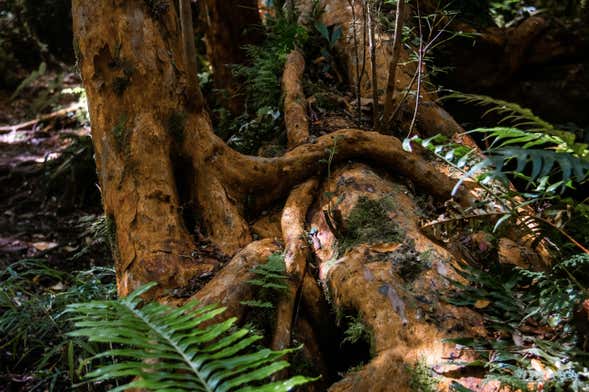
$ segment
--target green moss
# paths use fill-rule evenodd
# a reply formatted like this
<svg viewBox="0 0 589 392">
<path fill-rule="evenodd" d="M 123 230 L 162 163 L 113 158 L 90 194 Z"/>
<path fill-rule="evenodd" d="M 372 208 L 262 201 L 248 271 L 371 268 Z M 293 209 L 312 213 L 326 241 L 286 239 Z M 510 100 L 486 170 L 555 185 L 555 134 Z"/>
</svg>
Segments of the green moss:
<svg viewBox="0 0 589 392">
<path fill-rule="evenodd" d="M 340 255 L 357 245 L 364 243 L 373 244 L 378 243 L 401 242 L 404 232 L 389 216 L 389 212 L 394 208 L 394 204 L 391 198 L 387 197 L 377 200 L 369 199 L 363 195 L 352 210 L 345 224 L 343 236 L 339 242 Z"/>
<path fill-rule="evenodd" d="M 429 249 L 420 253 L 415 248 L 415 244 L 413 239 L 407 239 L 396 251 L 386 257 L 392 262 L 394 268 L 401 278 L 409 282 L 413 281 L 423 271 L 430 268 L 434 254 L 433 250 Z"/>
<path fill-rule="evenodd" d="M 115 126 L 112 131 L 115 139 L 115 143 L 116 147 L 119 152 L 123 152 L 128 151 L 129 139 L 129 133 L 127 127 L 127 115 L 121 115 L 118 122 Z"/>
<path fill-rule="evenodd" d="M 184 137 L 184 133 L 187 117 L 186 112 L 180 112 L 176 111 L 171 114 L 168 118 L 167 123 L 167 130 L 170 135 L 176 142 L 181 143 Z"/>
<path fill-rule="evenodd" d="M 423 360 L 416 362 L 413 366 L 407 366 L 407 370 L 409 374 L 409 386 L 412 392 L 434 392 L 438 390 L 439 381 L 435 379 L 432 375 L 432 371 Z"/>
</svg>

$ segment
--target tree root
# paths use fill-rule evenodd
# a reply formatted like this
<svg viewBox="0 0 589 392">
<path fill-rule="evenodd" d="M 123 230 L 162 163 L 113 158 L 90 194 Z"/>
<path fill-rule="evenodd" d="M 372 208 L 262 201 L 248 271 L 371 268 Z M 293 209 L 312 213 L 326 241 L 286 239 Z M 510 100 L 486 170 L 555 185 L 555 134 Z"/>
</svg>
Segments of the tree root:
<svg viewBox="0 0 589 392">
<path fill-rule="evenodd" d="M 288 147 L 291 149 L 306 142 L 309 137 L 309 124 L 306 112 L 305 98 L 302 85 L 302 79 L 305 66 L 305 62 L 302 53 L 298 50 L 293 50 L 288 56 L 285 63 L 282 81 L 282 86 L 284 98 L 284 112 L 286 129 L 288 141 Z"/>
<path fill-rule="evenodd" d="M 236 162 L 225 162 L 224 166 L 233 164 L 242 168 L 238 178 L 233 178 L 231 181 L 240 182 L 242 187 L 257 195 L 255 208 L 260 209 L 283 196 L 295 185 L 302 182 L 309 177 L 325 170 L 321 162 L 328 159 L 332 151 L 334 151 L 332 164 L 352 159 L 362 159 L 379 164 L 389 170 L 407 177 L 423 190 L 442 200 L 451 199 L 455 181 L 443 174 L 422 157 L 403 150 L 402 144 L 397 138 L 373 132 L 351 129 L 344 129 L 318 138 L 315 143 L 301 145 L 281 157 L 271 159 L 245 156 L 235 156 Z M 471 205 L 475 200 L 467 189 L 461 187 L 453 197 L 462 205 Z"/>
<path fill-rule="evenodd" d="M 223 314 L 223 318 L 232 317 L 236 317 L 240 320 L 243 318 L 247 310 L 246 306 L 241 305 L 241 301 L 245 301 L 253 297 L 253 290 L 251 285 L 246 282 L 254 277 L 250 270 L 256 266 L 267 262 L 269 256 L 281 250 L 281 246 L 271 239 L 265 239 L 258 241 L 252 242 L 235 255 L 231 261 L 209 282 L 193 296 L 189 300 L 196 300 L 202 304 L 218 304 L 226 307 L 228 309 Z"/>
<path fill-rule="evenodd" d="M 318 229 L 322 247 L 315 252 L 320 260 L 321 279 L 328 288 L 335 308 L 357 311 L 370 335 L 373 357 L 367 365 L 332 386 L 329 391 L 383 391 L 388 390 L 409 391 L 410 370 L 406 369 L 418 361 L 424 361 L 430 366 L 439 365 L 444 362 L 444 358 L 451 357 L 454 347 L 441 342 L 442 338 L 453 336 L 451 331 L 462 330 L 464 335 L 482 332 L 482 320 L 474 313 L 463 308 L 456 308 L 443 302 L 443 292 L 450 286 L 445 277 L 457 278 L 451 267 L 453 263 L 451 255 L 419 232 L 417 224 L 416 206 L 403 187 L 382 180 L 366 166 L 356 164 L 337 171 L 325 185 L 322 194 L 329 192 L 330 197 L 323 197 L 311 220 L 312 226 Z M 334 207 L 335 200 L 343 200 L 337 204 L 338 215 L 346 218 L 362 196 L 374 200 L 388 199 L 393 208 L 388 213 L 391 220 L 388 224 L 397 225 L 403 238 L 401 247 L 393 244 L 363 245 L 354 248 L 338 258 L 334 245 L 338 241 L 325 222 L 323 210 Z M 416 270 L 410 271 L 412 262 Z"/>
<path fill-rule="evenodd" d="M 285 205 L 282 216 L 281 223 L 285 247 L 284 257 L 286 274 L 288 275 L 288 291 L 279 302 L 277 308 L 277 318 L 272 345 L 273 349 L 282 349 L 290 346 L 292 325 L 294 320 L 295 308 L 306 272 L 308 256 L 309 256 L 307 237 L 305 232 L 306 214 L 313 200 L 318 183 L 318 179 L 310 179 L 292 191 Z"/>
</svg>

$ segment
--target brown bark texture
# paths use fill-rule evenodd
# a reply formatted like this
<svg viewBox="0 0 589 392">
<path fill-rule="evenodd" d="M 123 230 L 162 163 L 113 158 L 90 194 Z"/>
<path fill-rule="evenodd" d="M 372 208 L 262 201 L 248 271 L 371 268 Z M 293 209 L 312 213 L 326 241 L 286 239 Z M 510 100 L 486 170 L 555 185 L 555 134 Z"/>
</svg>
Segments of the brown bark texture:
<svg viewBox="0 0 589 392">
<path fill-rule="evenodd" d="M 481 318 L 468 310 L 455 308 L 442 300 L 450 278 L 459 279 L 453 270 L 458 258 L 422 233 L 419 226 L 417 196 L 426 195 L 446 202 L 455 184 L 447 169 L 419 154 L 404 151 L 400 140 L 390 135 L 359 129 L 341 129 L 310 140 L 302 82 L 305 64 L 303 53 L 294 50 L 288 57 L 282 79 L 285 117 L 289 151 L 277 158 L 265 158 L 238 154 L 214 134 L 209 116 L 191 86 L 194 68 L 187 56 L 179 10 L 171 1 L 167 7 L 154 9 L 142 0 L 73 0 L 74 34 L 80 55 L 79 62 L 88 97 L 98 172 L 105 213 L 116 228 L 115 262 L 119 295 L 123 296 L 142 284 L 153 280 L 161 283 L 151 296 L 166 302 L 165 289 L 193 288 L 193 298 L 205 303 L 219 303 L 229 308 L 227 313 L 244 320 L 249 310 L 240 302 L 256 297 L 249 281 L 252 267 L 264 263 L 272 253 L 283 252 L 288 280 L 288 294 L 279 299 L 271 341 L 275 349 L 291 346 L 294 340 L 305 342 L 304 356 L 316 371 L 328 373 L 341 342 L 330 343 L 334 338 L 330 309 L 359 316 L 370 336 L 370 357 L 366 364 L 342 377 L 325 373 L 322 386 L 310 390 L 351 391 L 409 391 L 409 368 L 419 360 L 436 369 L 442 380 L 440 390 L 446 390 L 452 378 L 480 391 L 491 387 L 480 384 L 480 376 L 463 373 L 459 366 L 447 366 L 446 359 L 458 355 L 457 347 L 441 341 L 460 332 L 475 335 L 483 333 Z M 346 223 L 359 204 L 384 200 L 388 206 L 381 222 L 397 234 L 393 240 L 378 243 L 364 242 L 344 249 L 342 234 L 350 230 Z M 354 85 L 355 66 L 351 35 L 355 23 L 347 0 L 326 0 L 322 20 L 327 25 L 341 24 L 344 34 L 337 49 Z M 461 128 L 426 92 L 419 110 L 419 130 L 427 134 L 443 133 L 452 136 Z M 390 60 L 390 46 L 375 40 L 378 85 L 386 87 Z M 395 89 L 399 92 L 409 86 L 414 68 L 400 65 Z M 453 199 L 465 208 L 474 204 L 476 194 L 462 186 Z M 429 254 L 427 262 L 409 274 L 405 254 Z M 209 17 L 240 18 L 218 13 L 225 1 L 205 1 Z M 218 38 L 224 45 L 236 37 L 220 37 L 234 30 L 211 34 L 209 46 L 216 48 Z M 370 78 L 363 78 L 362 95 L 370 96 Z M 400 183 L 415 184 L 416 193 Z M 251 223 L 244 216 L 261 215 Z"/>
</svg>

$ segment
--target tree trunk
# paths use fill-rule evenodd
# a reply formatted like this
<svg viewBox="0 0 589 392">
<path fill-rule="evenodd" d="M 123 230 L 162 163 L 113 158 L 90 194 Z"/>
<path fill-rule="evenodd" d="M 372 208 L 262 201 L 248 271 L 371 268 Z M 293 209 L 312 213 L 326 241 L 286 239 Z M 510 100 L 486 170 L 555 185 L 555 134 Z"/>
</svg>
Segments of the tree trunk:
<svg viewBox="0 0 589 392">
<path fill-rule="evenodd" d="M 207 56 L 213 69 L 213 82 L 221 103 L 235 114 L 239 114 L 243 109 L 243 99 L 240 95 L 239 83 L 233 75 L 232 66 L 236 64 L 243 64 L 247 62 L 246 52 L 243 46 L 259 44 L 263 37 L 261 21 L 258 11 L 258 5 L 256 0 L 205 0 L 200 3 L 200 17 L 206 25 L 205 33 Z"/>
<path fill-rule="evenodd" d="M 165 289 L 185 289 L 203 303 L 223 303 L 231 314 L 242 318 L 247 314 L 241 302 L 255 295 L 247 283 L 253 266 L 265 262 L 270 254 L 283 249 L 291 296 L 280 299 L 271 339 L 275 348 L 287 347 L 298 334 L 305 343 L 307 360 L 315 362 L 316 369 L 325 369 L 324 388 L 335 391 L 409 391 L 408 367 L 422 358 L 429 366 L 437 365 L 447 387 L 450 378 L 464 378 L 459 371 L 450 372 L 441 365 L 455 348 L 440 341 L 442 337 L 455 336 L 457 329 L 475 335 L 482 332 L 479 316 L 443 303 L 442 294 L 457 259 L 419 232 L 416 197 L 422 193 L 444 201 L 450 198 L 455 181 L 446 174 L 448 169 L 404 150 L 399 139 L 379 133 L 347 128 L 310 140 L 302 86 L 304 58 L 297 50 L 288 57 L 282 81 L 289 152 L 278 158 L 265 158 L 241 155 L 228 147 L 215 135 L 198 90 L 193 92 L 194 68 L 186 54 L 191 52 L 178 16 L 180 10 L 171 2 L 73 0 L 73 18 L 80 65 L 88 97 L 98 172 L 105 212 L 116 234 L 115 263 L 119 295 L 124 296 L 141 284 L 154 280 L 160 283 L 153 297 L 171 302 Z M 335 309 L 347 315 L 358 314 L 372 337 L 369 362 L 340 380 L 330 362 L 337 362 L 340 342 L 333 342 L 333 325 L 319 280 Z M 395 236 L 379 243 L 367 239 L 346 248 L 342 245 L 355 209 L 365 203 L 387 203 L 376 223 Z M 426 93 L 419 113 L 421 130 L 452 135 L 461 128 L 433 100 L 433 95 Z M 345 0 L 331 0 L 322 16 L 325 24 L 341 24 L 345 33 L 354 22 Z M 386 86 L 389 48 L 376 41 L 378 85 Z M 258 214 L 282 201 L 287 200 L 271 226 L 267 217 L 250 226 L 244 217 Z M 350 36 L 337 45 L 353 82 L 355 75 Z M 407 255 L 426 254 L 430 254 L 426 267 L 409 272 L 403 264 Z M 463 206 L 472 206 L 475 200 L 471 190 L 461 186 L 453 199 Z M 398 90 L 406 89 L 411 79 L 409 66 L 400 71 Z M 401 175 L 418 189 L 417 195 L 398 182 Z M 378 171 L 363 164 L 346 164 L 359 158 L 383 169 Z M 253 241 L 252 230 L 267 237 Z M 370 95 L 370 84 L 362 86 L 362 94 Z M 226 2 L 216 1 L 206 5 L 224 7 Z"/>
</svg>

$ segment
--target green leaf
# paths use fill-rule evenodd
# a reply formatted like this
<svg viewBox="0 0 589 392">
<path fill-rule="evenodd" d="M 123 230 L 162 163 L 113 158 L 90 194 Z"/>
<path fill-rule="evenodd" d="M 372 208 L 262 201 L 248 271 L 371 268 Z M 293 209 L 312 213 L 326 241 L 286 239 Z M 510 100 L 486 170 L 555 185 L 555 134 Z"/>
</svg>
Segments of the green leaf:
<svg viewBox="0 0 589 392">
<path fill-rule="evenodd" d="M 77 330 L 71 332 L 69 336 L 82 336 L 94 341 L 115 343 L 118 347 L 96 355 L 92 360 L 108 357 L 116 358 L 117 362 L 109 365 L 98 367 L 85 376 L 88 381 L 96 382 L 124 377 L 131 377 L 131 381 L 114 389 L 122 391 L 131 388 L 140 388 L 157 391 L 229 391 L 239 386 L 241 390 L 272 391 L 286 391 L 295 386 L 311 382 L 312 378 L 298 376 L 287 380 L 263 383 L 271 376 L 288 366 L 288 362 L 279 360 L 293 350 L 274 351 L 267 349 L 254 350 L 253 344 L 262 338 L 243 329 L 229 332 L 235 323 L 235 317 L 203 328 L 198 326 L 217 317 L 225 309 L 213 306 L 198 307 L 193 301 L 175 309 L 155 302 L 144 305 L 140 296 L 156 285 L 151 283 L 141 287 L 127 297 L 116 301 L 100 301 L 70 305 L 68 311 L 75 315 Z"/>
</svg>

